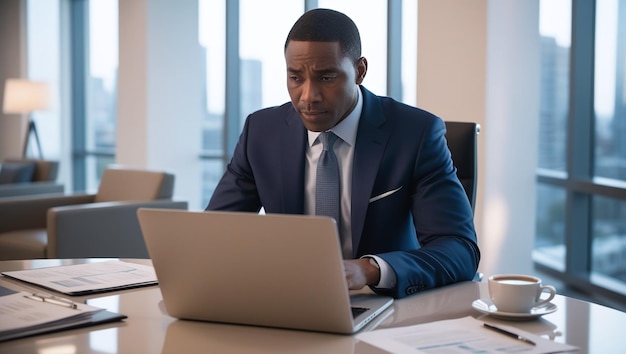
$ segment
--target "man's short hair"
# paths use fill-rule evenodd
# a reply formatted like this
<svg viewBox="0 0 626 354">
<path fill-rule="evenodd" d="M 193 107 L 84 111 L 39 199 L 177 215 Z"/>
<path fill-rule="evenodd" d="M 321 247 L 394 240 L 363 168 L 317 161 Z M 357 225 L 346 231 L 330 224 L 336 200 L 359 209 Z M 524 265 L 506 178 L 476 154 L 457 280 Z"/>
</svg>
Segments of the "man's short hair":
<svg viewBox="0 0 626 354">
<path fill-rule="evenodd" d="M 347 16 L 340 12 L 334 10 L 318 8 L 305 12 L 294 24 L 287 37 L 285 44 L 285 52 L 290 41 L 329 42 L 338 42 L 344 54 L 355 63 L 361 56 L 361 42 L 358 29 L 354 22 Z"/>
</svg>

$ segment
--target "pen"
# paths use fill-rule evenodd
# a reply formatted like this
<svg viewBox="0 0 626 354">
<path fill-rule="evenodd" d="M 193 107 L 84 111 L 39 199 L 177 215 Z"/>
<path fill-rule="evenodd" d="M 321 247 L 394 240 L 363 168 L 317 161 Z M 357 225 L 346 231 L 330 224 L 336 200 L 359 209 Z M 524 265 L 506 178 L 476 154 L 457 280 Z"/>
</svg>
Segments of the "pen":
<svg viewBox="0 0 626 354">
<path fill-rule="evenodd" d="M 529 339 L 512 332 L 506 330 L 486 323 L 483 323 L 484 327 L 492 330 L 505 335 L 516 339 L 524 342 L 531 345 L 536 345 L 536 343 Z"/>
<path fill-rule="evenodd" d="M 33 300 L 49 303 L 53 304 L 67 307 L 71 309 L 77 309 L 77 304 L 69 300 L 64 299 L 51 296 L 33 294 L 31 295 L 26 295 L 23 297 Z"/>
</svg>

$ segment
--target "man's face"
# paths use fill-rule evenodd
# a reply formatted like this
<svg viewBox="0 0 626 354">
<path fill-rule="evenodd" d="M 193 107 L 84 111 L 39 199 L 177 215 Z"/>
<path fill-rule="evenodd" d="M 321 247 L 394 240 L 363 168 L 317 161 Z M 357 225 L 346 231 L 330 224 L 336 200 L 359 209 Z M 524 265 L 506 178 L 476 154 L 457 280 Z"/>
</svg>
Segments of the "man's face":
<svg viewBox="0 0 626 354">
<path fill-rule="evenodd" d="M 287 86 L 292 104 L 299 114 L 306 128 L 311 131 L 325 131 L 332 128 L 344 119 L 352 110 L 356 104 L 358 96 L 357 90 L 366 73 L 367 63 L 363 57 L 354 64 L 348 57 L 344 56 L 338 42 L 324 42 L 290 41 L 286 49 L 285 54 L 287 69 Z"/>
</svg>

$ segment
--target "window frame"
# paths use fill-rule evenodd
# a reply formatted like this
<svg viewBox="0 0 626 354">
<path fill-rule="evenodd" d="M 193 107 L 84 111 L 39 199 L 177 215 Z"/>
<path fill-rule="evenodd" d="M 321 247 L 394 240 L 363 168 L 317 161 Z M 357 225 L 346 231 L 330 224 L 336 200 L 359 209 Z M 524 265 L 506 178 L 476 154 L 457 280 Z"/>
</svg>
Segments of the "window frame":
<svg viewBox="0 0 626 354">
<path fill-rule="evenodd" d="M 626 294 L 614 289 L 610 289 L 595 281 L 592 270 L 593 218 L 593 197 L 600 196 L 626 201 L 626 189 L 624 185 L 602 178 L 594 178 L 595 115 L 594 110 L 594 93 L 596 1 L 580 0 L 572 0 L 572 25 L 571 29 L 569 107 L 567 122 L 566 174 L 559 174 L 549 170 L 537 169 L 537 184 L 564 189 L 566 193 L 565 214 L 565 241 L 566 253 L 564 270 L 560 270 L 535 257 L 534 264 L 536 269 L 562 280 L 565 285 L 585 292 L 591 292 L 621 301 L 626 301 Z"/>
</svg>

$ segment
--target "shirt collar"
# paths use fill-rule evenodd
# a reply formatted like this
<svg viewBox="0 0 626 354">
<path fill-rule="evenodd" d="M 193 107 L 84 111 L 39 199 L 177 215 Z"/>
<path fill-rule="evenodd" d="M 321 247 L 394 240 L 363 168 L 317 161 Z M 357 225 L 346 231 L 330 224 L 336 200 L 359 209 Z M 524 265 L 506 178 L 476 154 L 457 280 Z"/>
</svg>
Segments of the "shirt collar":
<svg viewBox="0 0 626 354">
<path fill-rule="evenodd" d="M 357 102 L 354 108 L 345 119 L 331 129 L 329 129 L 345 142 L 351 146 L 355 143 L 358 126 L 363 106 L 363 102 L 361 90 L 358 86 L 357 89 L 358 95 Z M 321 132 L 308 131 L 308 136 L 309 146 L 312 146 Z"/>
</svg>

